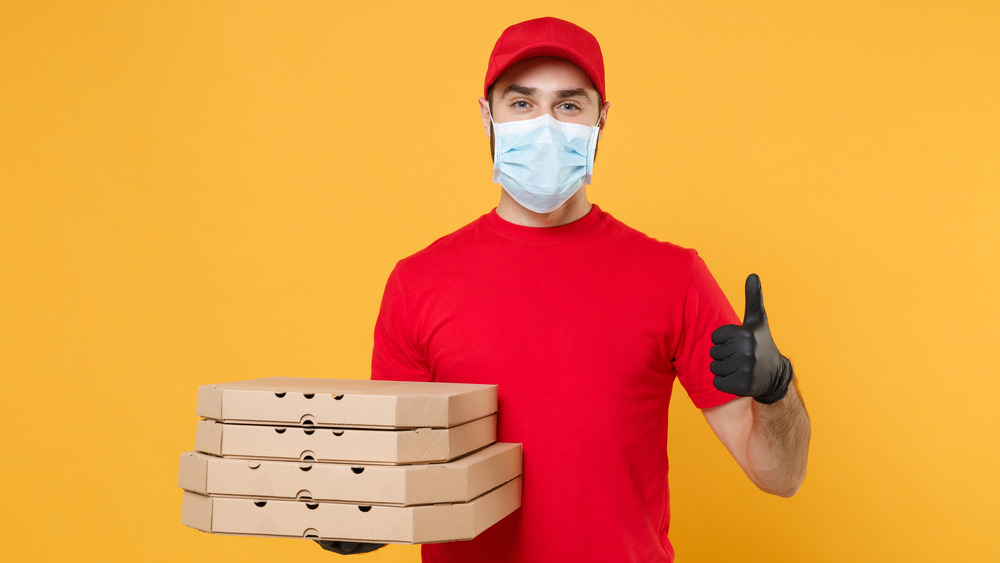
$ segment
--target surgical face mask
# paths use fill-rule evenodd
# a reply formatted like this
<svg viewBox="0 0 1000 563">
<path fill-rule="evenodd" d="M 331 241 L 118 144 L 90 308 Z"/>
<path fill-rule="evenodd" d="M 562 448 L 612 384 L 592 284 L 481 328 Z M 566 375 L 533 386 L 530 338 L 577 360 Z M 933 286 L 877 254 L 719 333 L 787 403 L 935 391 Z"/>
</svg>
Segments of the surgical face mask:
<svg viewBox="0 0 1000 563">
<path fill-rule="evenodd" d="M 548 213 L 560 207 L 584 185 L 591 183 L 593 164 L 600 128 L 558 121 L 548 114 L 533 119 L 500 123 L 493 122 L 494 146 L 494 164 L 493 181 L 499 183 L 517 203 L 536 213 Z"/>
</svg>

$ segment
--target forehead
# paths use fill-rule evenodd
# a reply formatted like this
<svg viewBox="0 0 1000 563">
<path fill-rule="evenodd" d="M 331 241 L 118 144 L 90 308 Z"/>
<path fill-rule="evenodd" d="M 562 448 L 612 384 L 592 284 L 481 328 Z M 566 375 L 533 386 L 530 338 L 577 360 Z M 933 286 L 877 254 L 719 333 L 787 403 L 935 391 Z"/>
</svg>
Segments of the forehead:
<svg viewBox="0 0 1000 563">
<path fill-rule="evenodd" d="M 596 89 L 586 73 L 574 64 L 567 60 L 555 57 L 534 57 L 520 62 L 509 69 L 497 79 L 493 86 L 495 91 L 502 94 L 506 86 L 513 84 L 543 91 L 562 91 L 582 88 L 591 91 L 596 95 Z"/>
</svg>

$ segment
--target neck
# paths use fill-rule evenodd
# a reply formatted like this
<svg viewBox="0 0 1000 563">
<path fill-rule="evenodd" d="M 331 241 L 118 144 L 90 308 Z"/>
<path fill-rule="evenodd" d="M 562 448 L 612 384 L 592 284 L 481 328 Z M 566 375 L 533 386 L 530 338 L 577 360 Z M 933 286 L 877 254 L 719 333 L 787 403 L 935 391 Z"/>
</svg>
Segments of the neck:
<svg viewBox="0 0 1000 563">
<path fill-rule="evenodd" d="M 519 225 L 538 228 L 555 227 L 571 223 L 587 215 L 592 207 L 586 196 L 586 186 L 580 188 L 568 201 L 554 211 L 547 213 L 538 213 L 527 209 L 516 202 L 505 190 L 501 189 L 501 197 L 497 209 L 498 216 L 506 221 Z"/>
</svg>

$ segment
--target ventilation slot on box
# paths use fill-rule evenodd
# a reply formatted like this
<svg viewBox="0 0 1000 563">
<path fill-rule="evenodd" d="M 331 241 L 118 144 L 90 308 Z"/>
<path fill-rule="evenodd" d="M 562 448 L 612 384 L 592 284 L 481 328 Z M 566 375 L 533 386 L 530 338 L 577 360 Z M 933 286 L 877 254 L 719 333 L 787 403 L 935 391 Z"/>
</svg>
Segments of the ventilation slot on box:
<svg viewBox="0 0 1000 563">
<path fill-rule="evenodd" d="M 344 430 L 333 430 L 333 434 L 338 437 L 343 435 L 344 434 Z"/>
<path fill-rule="evenodd" d="M 319 504 L 317 503 L 306 503 L 306 507 L 310 510 L 314 510 L 318 508 Z"/>
<path fill-rule="evenodd" d="M 314 453 L 307 450 L 302 453 L 300 457 L 300 461 L 304 462 L 299 465 L 300 471 L 307 471 L 311 470 L 312 466 L 311 462 L 315 461 Z"/>
<path fill-rule="evenodd" d="M 316 395 L 313 393 L 305 393 L 303 395 L 305 399 L 311 399 Z"/>
<path fill-rule="evenodd" d="M 267 503 L 266 501 L 254 501 L 254 505 L 261 508 L 265 507 Z"/>
<path fill-rule="evenodd" d="M 368 505 L 370 506 L 358 506 L 359 510 L 366 513 L 370 511 L 372 507 L 372 506 Z"/>
<path fill-rule="evenodd" d="M 309 500 L 313 500 L 313 496 L 312 496 L 310 491 L 305 489 L 299 491 L 296 495 L 296 499 L 302 501 Z"/>
<path fill-rule="evenodd" d="M 284 392 L 276 392 L 274 393 L 277 398 L 281 398 L 285 397 L 286 393 Z"/>
<path fill-rule="evenodd" d="M 304 531 L 303 536 L 304 539 L 319 539 L 320 537 L 317 529 L 309 528 Z"/>
<path fill-rule="evenodd" d="M 259 468 L 261 464 L 259 460 L 248 460 L 247 464 L 250 469 L 257 469 Z"/>
<path fill-rule="evenodd" d="M 351 467 L 352 472 L 356 474 L 362 474 L 365 468 L 363 467 Z"/>
<path fill-rule="evenodd" d="M 333 395 L 334 400 L 339 400 L 343 399 L 344 395 L 342 394 L 338 394 L 340 395 Z"/>
<path fill-rule="evenodd" d="M 274 428 L 275 432 L 279 434 L 283 434 L 286 430 L 286 428 Z"/>
</svg>

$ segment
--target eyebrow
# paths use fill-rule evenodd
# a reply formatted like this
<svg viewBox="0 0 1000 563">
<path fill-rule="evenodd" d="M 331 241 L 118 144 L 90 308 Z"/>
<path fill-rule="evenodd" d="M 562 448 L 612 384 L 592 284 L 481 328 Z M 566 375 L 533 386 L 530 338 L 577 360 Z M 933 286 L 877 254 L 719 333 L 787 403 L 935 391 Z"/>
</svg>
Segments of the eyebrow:
<svg viewBox="0 0 1000 563">
<path fill-rule="evenodd" d="M 516 84 L 510 84 L 503 91 L 502 97 L 506 97 L 510 93 L 514 93 L 526 96 L 537 96 L 540 91 L 536 88 L 531 88 Z M 556 97 L 561 98 L 581 97 L 591 102 L 591 97 L 587 91 L 583 88 L 575 88 L 577 89 L 562 90 L 556 91 Z"/>
<path fill-rule="evenodd" d="M 531 88 L 515 84 L 510 84 L 504 89 L 502 97 L 506 97 L 510 93 L 514 93 L 526 96 L 534 96 L 538 94 L 538 90 L 535 88 Z"/>
<path fill-rule="evenodd" d="M 562 98 L 580 97 L 584 98 L 590 102 L 590 95 L 585 89 L 581 88 L 576 89 L 568 90 L 561 90 L 557 92 L 557 97 Z"/>
</svg>

